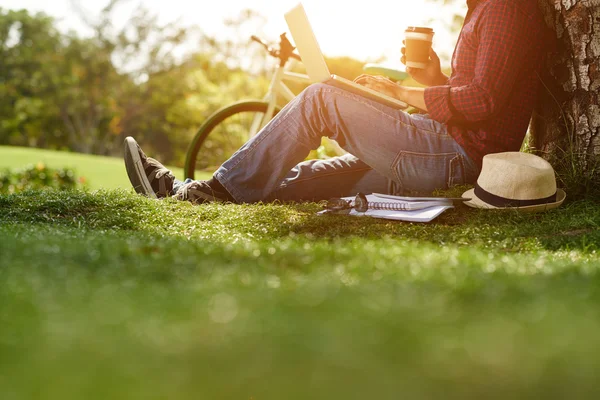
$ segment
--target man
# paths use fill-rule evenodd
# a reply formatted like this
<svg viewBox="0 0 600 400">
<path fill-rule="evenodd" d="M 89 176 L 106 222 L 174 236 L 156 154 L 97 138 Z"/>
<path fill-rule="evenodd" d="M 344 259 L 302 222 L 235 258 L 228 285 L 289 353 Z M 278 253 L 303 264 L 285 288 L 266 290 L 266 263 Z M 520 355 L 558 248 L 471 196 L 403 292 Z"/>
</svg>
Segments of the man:
<svg viewBox="0 0 600 400">
<path fill-rule="evenodd" d="M 180 182 L 159 162 L 147 157 L 131 137 L 125 143 L 125 160 L 130 181 L 139 193 L 159 197 L 172 196 L 197 203 L 220 201 L 243 203 L 278 200 L 288 201 L 317 200 L 354 195 L 358 192 L 370 193 L 407 194 L 425 193 L 476 181 L 484 154 L 519 150 L 525 136 L 536 98 L 539 69 L 543 63 L 545 26 L 535 0 L 467 0 L 468 12 L 452 58 L 452 74 L 449 78 L 442 73 L 438 55 L 432 49 L 428 66 L 421 70 L 408 68 L 407 72 L 427 89 L 402 87 L 382 77 L 360 76 L 357 82 L 416 106 L 429 114 L 412 115 L 326 84 L 313 84 L 286 106 L 272 121 L 219 168 L 209 181 Z M 319 146 L 324 135 L 336 140 L 349 154 L 327 160 L 303 161 L 311 150 Z"/>
</svg>

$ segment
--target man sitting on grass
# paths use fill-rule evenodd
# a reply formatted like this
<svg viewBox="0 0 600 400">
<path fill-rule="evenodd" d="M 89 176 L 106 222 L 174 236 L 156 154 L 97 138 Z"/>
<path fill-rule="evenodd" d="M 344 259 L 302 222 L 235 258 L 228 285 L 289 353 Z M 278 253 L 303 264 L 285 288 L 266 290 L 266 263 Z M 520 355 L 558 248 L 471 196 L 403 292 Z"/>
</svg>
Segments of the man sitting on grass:
<svg viewBox="0 0 600 400">
<path fill-rule="evenodd" d="M 146 156 L 132 137 L 125 139 L 125 162 L 130 181 L 137 192 L 159 198 L 170 196 L 196 203 L 213 202 L 252 203 L 262 201 L 313 201 L 354 195 L 358 192 L 396 194 L 426 193 L 476 181 L 485 154 L 520 150 L 536 100 L 538 85 L 538 72 L 543 64 L 545 25 L 534 0 L 467 0 L 468 13 L 452 59 L 452 73 L 449 78 L 442 73 L 438 56 L 432 49 L 426 69 L 407 68 L 408 73 L 427 89 L 402 87 L 382 77 L 360 76 L 359 83 L 422 109 L 428 113 L 413 115 L 326 84 L 312 84 L 284 108 L 274 119 L 221 166 L 208 181 L 179 181 L 159 162 Z M 350 154 L 325 160 L 303 161 L 311 151 L 319 146 L 323 135 L 335 140 Z"/>
</svg>

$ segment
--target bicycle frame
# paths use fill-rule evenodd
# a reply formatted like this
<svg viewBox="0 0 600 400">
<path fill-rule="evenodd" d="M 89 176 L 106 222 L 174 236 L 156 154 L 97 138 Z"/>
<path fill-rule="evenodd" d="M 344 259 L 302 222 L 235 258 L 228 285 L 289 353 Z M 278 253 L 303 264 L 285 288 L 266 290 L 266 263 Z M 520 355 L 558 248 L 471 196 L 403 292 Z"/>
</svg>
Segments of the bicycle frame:
<svg viewBox="0 0 600 400">
<path fill-rule="evenodd" d="M 268 107 L 266 112 L 262 117 L 258 116 L 253 121 L 250 132 L 250 138 L 257 134 L 259 130 L 267 124 L 273 117 L 279 96 L 289 102 L 296 96 L 284 82 L 287 81 L 301 83 L 312 83 L 308 75 L 291 72 L 282 67 L 278 64 L 271 80 L 267 93 L 263 99 L 264 102 L 268 103 Z"/>
<path fill-rule="evenodd" d="M 289 102 L 293 100 L 296 96 L 285 82 L 292 82 L 308 85 L 312 83 L 308 75 L 290 72 L 291 59 L 301 62 L 300 56 L 294 52 L 294 46 L 286 39 L 285 33 L 280 36 L 279 48 L 273 48 L 256 36 L 252 36 L 251 40 L 260 44 L 270 56 L 279 61 L 274 67 L 268 89 L 262 100 L 250 100 L 240 101 L 220 109 L 209 117 L 198 130 L 187 152 L 185 167 L 186 178 L 193 177 L 196 166 L 197 157 L 201 150 L 203 144 L 209 134 L 229 117 L 240 114 L 250 115 L 251 120 L 243 119 L 242 133 L 247 132 L 247 136 L 237 135 L 237 140 L 243 143 L 257 134 L 273 117 L 276 111 L 279 100 Z M 346 153 L 334 140 L 323 138 L 322 144 L 326 145 L 328 155 L 332 151 L 337 155 L 342 155 Z M 371 69 L 373 73 L 387 75 L 390 71 L 395 74 L 398 80 L 398 74 L 402 74 L 399 79 L 405 78 L 407 74 L 400 71 L 391 70 L 372 64 Z M 245 132 L 248 122 L 252 122 L 250 128 Z M 201 151 L 209 151 L 205 148 Z"/>
</svg>

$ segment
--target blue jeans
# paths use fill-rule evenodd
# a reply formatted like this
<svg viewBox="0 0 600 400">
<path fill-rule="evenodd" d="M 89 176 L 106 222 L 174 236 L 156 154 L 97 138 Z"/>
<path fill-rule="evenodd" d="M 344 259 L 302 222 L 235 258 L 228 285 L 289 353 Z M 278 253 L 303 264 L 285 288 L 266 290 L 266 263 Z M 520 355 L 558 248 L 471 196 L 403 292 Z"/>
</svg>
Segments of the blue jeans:
<svg viewBox="0 0 600 400">
<path fill-rule="evenodd" d="M 316 201 L 335 197 L 352 196 L 359 192 L 403 195 L 428 194 L 437 189 L 446 189 L 452 186 L 475 182 L 479 168 L 448 133 L 446 125 L 437 122 L 424 115 L 412 115 L 326 84 L 313 84 L 292 101 L 265 127 L 242 147 L 216 171 L 214 176 L 239 203 L 252 203 L 262 201 Z M 319 147 L 323 136 L 336 140 L 349 154 L 325 160 L 303 161 L 310 151 Z M 186 183 L 177 182 L 175 191 Z"/>
</svg>

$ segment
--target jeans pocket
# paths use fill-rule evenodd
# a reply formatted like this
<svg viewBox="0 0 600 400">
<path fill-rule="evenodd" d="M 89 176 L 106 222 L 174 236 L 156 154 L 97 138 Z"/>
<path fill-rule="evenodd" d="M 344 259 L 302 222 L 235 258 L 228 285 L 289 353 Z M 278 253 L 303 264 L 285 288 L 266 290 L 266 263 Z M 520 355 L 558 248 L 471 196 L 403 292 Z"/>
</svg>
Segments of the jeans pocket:
<svg viewBox="0 0 600 400">
<path fill-rule="evenodd" d="M 466 183 L 466 176 L 463 155 L 455 152 L 447 153 L 435 154 L 408 152 L 400 152 L 392 165 L 392 172 L 395 176 L 397 181 L 401 186 L 404 192 L 415 193 L 430 193 L 436 190 L 444 190 L 456 185 L 460 185 Z"/>
</svg>

